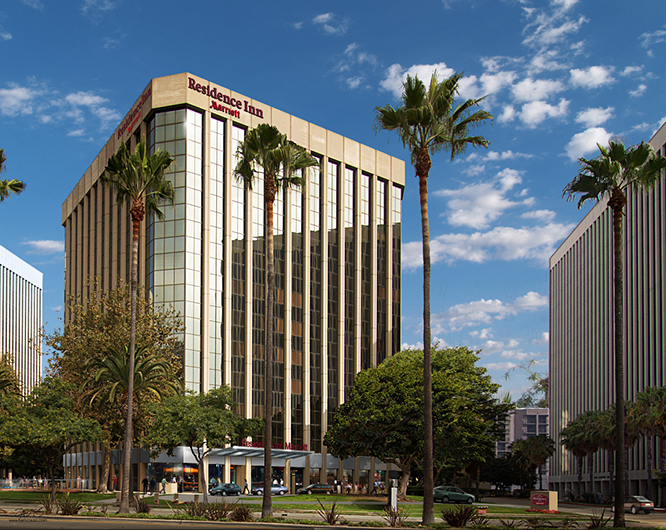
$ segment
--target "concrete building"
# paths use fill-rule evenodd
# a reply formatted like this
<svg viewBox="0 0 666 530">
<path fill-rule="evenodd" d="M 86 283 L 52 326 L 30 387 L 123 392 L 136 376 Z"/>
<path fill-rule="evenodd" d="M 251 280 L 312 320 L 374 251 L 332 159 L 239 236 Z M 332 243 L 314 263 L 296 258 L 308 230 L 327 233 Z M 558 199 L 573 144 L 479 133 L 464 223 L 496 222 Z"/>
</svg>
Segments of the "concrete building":
<svg viewBox="0 0 666 530">
<path fill-rule="evenodd" d="M 531 437 L 539 435 L 549 435 L 549 409 L 545 408 L 519 408 L 511 412 L 507 417 L 505 435 L 504 440 L 500 440 L 496 442 L 496 457 L 503 457 L 511 452 L 511 445 L 518 440 L 525 440 Z"/>
<path fill-rule="evenodd" d="M 28 394 L 41 378 L 41 342 L 42 320 L 42 273 L 0 245 L 0 355 L 9 355 L 13 366 L 20 380 L 24 394 Z"/>
<path fill-rule="evenodd" d="M 101 289 L 113 288 L 118 278 L 129 279 L 131 229 L 127 206 L 116 205 L 112 192 L 99 181 L 109 158 L 124 141 L 134 146 L 145 135 L 151 150 L 163 149 L 175 156 L 176 162 L 169 174 L 176 191 L 175 205 L 165 207 L 166 219 L 144 221 L 140 246 L 140 283 L 147 286 L 155 304 L 172 304 L 184 318 L 184 376 L 187 389 L 203 392 L 223 384 L 230 385 L 240 413 L 248 417 L 263 416 L 264 314 L 264 214 L 263 185 L 259 181 L 248 191 L 232 176 L 240 143 L 248 129 L 269 122 L 321 160 L 321 167 L 307 171 L 304 188 L 279 195 L 275 207 L 276 308 L 276 336 L 274 442 L 282 452 L 273 458 L 286 483 L 341 479 L 365 481 L 378 470 L 369 458 L 342 463 L 328 455 L 322 441 L 333 413 L 351 387 L 357 372 L 380 362 L 400 349 L 401 203 L 404 185 L 404 162 L 196 76 L 184 73 L 152 80 L 63 204 L 62 222 L 66 233 L 66 294 L 85 294 L 88 278 L 99 277 Z M 244 448 L 222 448 L 210 459 L 207 475 L 243 484 L 244 479 L 260 480 L 263 449 L 254 441 Z M 139 459 L 135 483 L 146 472 L 159 475 L 194 466 L 194 459 L 185 451 L 174 459 L 164 456 L 154 463 Z M 94 479 L 99 470 L 97 448 L 85 447 L 69 460 L 69 473 Z"/>
<path fill-rule="evenodd" d="M 559 450 L 551 460 L 551 487 L 563 495 L 568 491 L 577 494 L 577 468 L 575 458 L 560 447 L 560 431 L 583 411 L 605 410 L 614 403 L 613 296 L 612 212 L 604 200 L 593 207 L 550 259 L 550 392 L 551 432 Z M 660 387 L 666 385 L 666 214 L 666 183 L 664 176 L 650 193 L 629 191 L 623 224 L 624 250 L 625 380 L 625 400 L 631 400 L 646 387 Z M 629 494 L 653 494 L 647 491 L 647 445 L 651 444 L 656 460 L 652 466 L 662 468 L 657 441 L 654 437 L 642 438 L 629 453 L 628 462 Z M 594 455 L 594 490 L 609 498 L 611 470 L 605 450 Z M 661 156 L 666 156 L 666 123 L 649 142 Z M 588 485 L 590 479 L 586 466 L 583 479 Z"/>
</svg>

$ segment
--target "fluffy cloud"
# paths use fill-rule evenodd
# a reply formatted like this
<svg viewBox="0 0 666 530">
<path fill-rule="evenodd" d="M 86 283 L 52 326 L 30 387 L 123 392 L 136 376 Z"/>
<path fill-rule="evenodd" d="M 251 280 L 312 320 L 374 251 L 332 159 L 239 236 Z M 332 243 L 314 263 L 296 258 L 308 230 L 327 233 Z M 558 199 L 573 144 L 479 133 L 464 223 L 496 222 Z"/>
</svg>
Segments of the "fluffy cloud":
<svg viewBox="0 0 666 530">
<path fill-rule="evenodd" d="M 437 71 L 438 79 L 442 80 L 449 77 L 456 73 L 453 69 L 447 67 L 445 63 L 440 63 L 429 65 L 413 65 L 408 69 L 404 69 L 401 65 L 396 63 L 390 66 L 387 71 L 385 79 L 379 83 L 382 89 L 392 92 L 396 97 L 400 97 L 402 93 L 402 85 L 408 75 L 412 77 L 417 76 L 421 80 L 427 83 L 431 79 L 433 72 Z"/>
<path fill-rule="evenodd" d="M 321 26 L 324 32 L 331 35 L 337 35 L 344 34 L 348 28 L 348 22 L 346 19 L 340 20 L 334 13 L 330 12 L 315 16 L 312 22 L 316 25 Z"/>
<path fill-rule="evenodd" d="M 533 158 L 534 155 L 525 153 L 515 152 L 511 150 L 500 152 L 490 150 L 481 154 L 476 152 L 469 155 L 466 160 L 467 162 L 471 162 L 479 160 L 486 161 L 504 161 L 524 158 L 526 159 Z"/>
<path fill-rule="evenodd" d="M 22 2 L 30 7 L 40 10 L 42 10 L 44 6 L 42 2 L 39 0 L 21 0 Z"/>
<path fill-rule="evenodd" d="M 569 101 L 562 98 L 556 107 L 544 101 L 534 101 L 524 105 L 518 115 L 523 124 L 530 128 L 534 128 L 548 118 L 561 118 L 567 115 L 568 111 Z"/>
<path fill-rule="evenodd" d="M 541 79 L 535 80 L 529 77 L 512 86 L 512 93 L 517 102 L 530 102 L 547 99 L 552 95 L 562 91 L 566 88 L 563 83 L 557 80 Z"/>
<path fill-rule="evenodd" d="M 644 66 L 628 66 L 623 69 L 620 73 L 620 75 L 625 76 L 632 76 L 642 71 L 643 67 Z"/>
<path fill-rule="evenodd" d="M 527 212 L 521 215 L 521 218 L 530 219 L 535 219 L 542 222 L 549 223 L 553 221 L 556 215 L 554 211 L 544 209 L 538 210 Z"/>
<path fill-rule="evenodd" d="M 15 84 L 10 84 L 10 88 L 6 89 L 0 89 L 0 114 L 7 116 L 15 116 L 32 114 L 34 110 L 33 105 L 33 101 L 42 95 L 43 91 L 30 87 L 22 87 Z"/>
<path fill-rule="evenodd" d="M 665 29 L 657 30 L 653 32 L 647 32 L 642 34 L 639 38 L 641 41 L 641 45 L 646 48 L 650 48 L 654 44 L 664 42 L 666 42 L 666 25 L 662 27 Z"/>
<path fill-rule="evenodd" d="M 639 97 L 643 95 L 647 89 L 647 86 L 644 84 L 640 84 L 635 90 L 629 91 L 629 95 L 632 97 Z"/>
<path fill-rule="evenodd" d="M 603 124 L 613 116 L 614 107 L 608 107 L 606 108 L 589 108 L 578 113 L 575 119 L 576 123 L 582 123 L 587 127 L 594 127 Z"/>
<path fill-rule="evenodd" d="M 441 333 L 450 330 L 459 330 L 466 327 L 482 324 L 486 324 L 525 312 L 533 312 L 548 307 L 548 297 L 534 292 L 529 292 L 525 295 L 518 298 L 513 302 L 507 303 L 500 300 L 480 300 L 453 306 L 446 311 L 432 316 L 434 333 Z M 487 340 L 484 345 L 484 353 L 493 353 L 506 348 L 516 348 L 519 343 L 513 340 L 506 344 L 499 341 Z"/>
<path fill-rule="evenodd" d="M 469 234 L 448 234 L 437 236 L 431 240 L 431 260 L 433 264 L 440 262 L 454 263 L 458 261 L 467 261 L 483 263 L 493 259 L 506 261 L 523 260 L 533 260 L 545 266 L 556 247 L 574 228 L 575 224 L 550 223 L 542 226 L 517 228 L 509 227 L 497 227 L 487 232 L 477 232 Z M 418 241 L 403 244 L 403 267 L 406 271 L 416 269 L 422 266 L 422 243 Z"/>
<path fill-rule="evenodd" d="M 597 144 L 606 145 L 613 134 L 608 132 L 602 127 L 594 127 L 586 130 L 580 133 L 575 134 L 565 148 L 566 152 L 570 159 L 575 160 L 597 150 Z"/>
<path fill-rule="evenodd" d="M 0 40 L 11 40 L 13 36 L 0 25 Z"/>
<path fill-rule="evenodd" d="M 522 41 L 525 45 L 542 49 L 561 42 L 565 40 L 568 35 L 577 33 L 587 20 L 584 16 L 580 16 L 576 19 L 571 19 L 565 15 L 565 10 L 560 9 L 552 13 L 548 13 L 544 10 L 533 8 L 524 8 L 524 12 L 530 21 L 526 27 L 525 32 L 530 34 Z M 573 6 L 573 3 L 565 1 L 561 2 L 557 2 L 560 6 L 568 4 Z"/>
<path fill-rule="evenodd" d="M 455 190 L 438 190 L 433 195 L 448 197 L 446 217 L 449 224 L 456 226 L 467 226 L 478 229 L 486 228 L 490 223 L 500 217 L 506 209 L 531 201 L 531 198 L 518 202 L 512 201 L 506 197 L 507 193 L 518 184 L 522 182 L 519 171 L 507 168 L 498 173 L 491 182 L 478 183 Z"/>
<path fill-rule="evenodd" d="M 89 15 L 87 14 L 98 16 L 103 12 L 115 8 L 116 1 L 112 0 L 83 0 L 82 11 L 85 15 Z"/>
<path fill-rule="evenodd" d="M 38 240 L 36 241 L 31 241 L 23 242 L 20 244 L 29 246 L 32 249 L 26 252 L 28 254 L 49 254 L 60 253 L 64 252 L 64 241 L 44 240 Z"/>
<path fill-rule="evenodd" d="M 609 68 L 602 66 L 594 66 L 583 69 L 574 69 L 570 70 L 571 78 L 571 82 L 574 87 L 595 88 L 606 85 L 611 84 L 615 81 L 612 76 L 613 68 Z"/>
</svg>

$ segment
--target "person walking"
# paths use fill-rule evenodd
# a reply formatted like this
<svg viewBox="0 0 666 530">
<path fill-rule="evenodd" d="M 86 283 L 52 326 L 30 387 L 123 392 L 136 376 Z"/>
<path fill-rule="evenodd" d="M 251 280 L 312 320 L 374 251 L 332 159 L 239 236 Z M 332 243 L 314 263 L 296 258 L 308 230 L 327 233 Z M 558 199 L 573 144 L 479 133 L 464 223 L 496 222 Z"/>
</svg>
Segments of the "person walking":
<svg viewBox="0 0 666 530">
<path fill-rule="evenodd" d="M 152 494 L 156 492 L 156 486 L 157 484 L 155 478 L 153 477 L 150 481 L 149 486 L 149 490 L 150 494 Z"/>
<path fill-rule="evenodd" d="M 117 475 L 114 474 L 112 479 L 112 483 L 113 491 L 116 491 L 117 487 L 118 480 Z"/>
<path fill-rule="evenodd" d="M 245 494 L 250 494 L 249 484 L 248 483 L 247 479 L 245 479 L 244 486 L 242 493 Z"/>
<path fill-rule="evenodd" d="M 147 477 L 144 477 L 142 481 L 142 487 L 144 496 L 145 495 L 147 494 L 148 490 L 149 481 L 148 481 Z"/>
<path fill-rule="evenodd" d="M 160 493 L 166 494 L 166 488 L 167 482 L 166 477 L 164 477 L 161 482 L 161 489 Z"/>
</svg>

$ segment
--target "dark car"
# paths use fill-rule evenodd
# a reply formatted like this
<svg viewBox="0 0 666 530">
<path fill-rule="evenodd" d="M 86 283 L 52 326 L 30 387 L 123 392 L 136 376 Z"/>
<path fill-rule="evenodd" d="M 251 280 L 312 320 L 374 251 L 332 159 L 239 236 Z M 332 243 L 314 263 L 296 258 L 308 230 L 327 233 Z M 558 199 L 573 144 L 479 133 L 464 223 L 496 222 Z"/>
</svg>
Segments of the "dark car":
<svg viewBox="0 0 666 530">
<path fill-rule="evenodd" d="M 283 495 L 289 492 L 288 487 L 275 484 L 271 486 L 271 495 Z M 264 486 L 260 486 L 252 490 L 253 495 L 263 495 L 264 490 Z"/>
<path fill-rule="evenodd" d="M 312 484 L 304 488 L 301 488 L 296 491 L 296 493 L 301 494 L 328 494 L 330 495 L 333 491 L 333 486 L 328 484 L 323 484 L 319 483 L 317 484 Z"/>
<path fill-rule="evenodd" d="M 223 496 L 232 495 L 241 495 L 241 487 L 234 483 L 221 483 L 216 486 L 208 489 L 211 495 L 219 495 Z"/>
<path fill-rule="evenodd" d="M 648 499 L 642 496 L 638 495 L 631 496 L 626 496 L 625 499 L 624 506 L 625 512 L 631 512 L 632 514 L 636 514 L 642 510 L 645 514 L 649 514 L 654 508 L 654 503 Z M 614 505 L 611 506 L 611 511 L 614 511 Z"/>
<path fill-rule="evenodd" d="M 446 503 L 461 503 L 472 504 L 476 500 L 474 496 L 465 492 L 459 488 L 451 486 L 439 486 L 433 489 L 433 494 L 434 502 Z"/>
</svg>

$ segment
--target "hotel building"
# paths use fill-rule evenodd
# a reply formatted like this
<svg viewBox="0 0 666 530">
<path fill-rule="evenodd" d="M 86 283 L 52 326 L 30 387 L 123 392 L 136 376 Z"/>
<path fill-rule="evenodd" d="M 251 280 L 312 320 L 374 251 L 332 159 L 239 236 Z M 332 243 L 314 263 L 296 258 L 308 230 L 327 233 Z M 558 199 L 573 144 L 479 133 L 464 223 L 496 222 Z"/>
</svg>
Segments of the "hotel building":
<svg viewBox="0 0 666 530">
<path fill-rule="evenodd" d="M 175 188 L 175 205 L 164 207 L 165 220 L 147 219 L 143 223 L 139 254 L 139 282 L 146 286 L 155 304 L 171 304 L 183 316 L 184 374 L 186 389 L 203 392 L 224 384 L 231 386 L 238 412 L 247 417 L 262 417 L 264 404 L 265 274 L 263 184 L 257 181 L 249 191 L 233 175 L 239 146 L 248 130 L 262 123 L 269 123 L 317 157 L 322 164 L 304 173 L 305 186 L 279 194 L 274 213 L 276 270 L 274 410 L 274 466 L 284 474 L 284 483 L 342 479 L 367 481 L 369 476 L 386 468 L 370 459 L 353 459 L 342 463 L 326 454 L 322 441 L 335 410 L 343 401 L 359 370 L 377 365 L 400 348 L 401 256 L 401 203 L 404 185 L 404 162 L 196 76 L 184 73 L 152 80 L 63 204 L 62 221 L 66 234 L 65 293 L 85 296 L 89 278 L 98 277 L 102 289 L 114 288 L 117 278 L 129 279 L 131 226 L 127 205 L 116 204 L 114 193 L 100 180 L 107 162 L 124 141 L 134 146 L 145 135 L 150 150 L 166 150 L 176 158 L 168 176 Z M 260 481 L 263 447 L 221 448 L 210 458 L 206 475 L 240 483 Z M 163 469 L 194 466 L 194 459 L 183 451 L 173 459 L 163 455 L 156 461 L 135 461 L 134 485 L 145 474 L 168 473 Z M 100 456 L 92 445 L 67 458 L 70 476 L 84 476 L 93 482 L 99 472 Z"/>
<path fill-rule="evenodd" d="M 8 355 L 21 384 L 24 395 L 28 395 L 41 378 L 41 342 L 42 320 L 42 287 L 43 277 L 42 273 L 0 245 L 0 356 Z"/>
<path fill-rule="evenodd" d="M 551 436 L 556 442 L 557 452 L 550 461 L 550 485 L 562 495 L 569 490 L 577 495 L 577 466 L 575 457 L 560 447 L 560 433 L 566 425 L 584 411 L 603 411 L 615 402 L 614 375 L 613 259 L 612 214 L 606 198 L 595 205 L 550 259 L 550 390 Z M 666 386 L 666 179 L 663 175 L 651 192 L 629 190 L 623 222 L 624 252 L 625 378 L 625 399 L 631 401 L 645 388 Z M 654 457 L 652 468 L 663 469 L 656 437 L 641 437 L 628 456 L 628 494 L 653 495 L 647 489 L 648 466 L 647 453 L 650 444 Z M 609 466 L 606 450 L 594 454 L 594 492 L 600 492 L 606 498 L 610 498 L 610 478 L 614 472 Z M 654 150 L 662 156 L 666 156 L 666 124 L 649 140 Z M 583 476 L 586 490 L 590 480 L 586 464 Z"/>
</svg>

